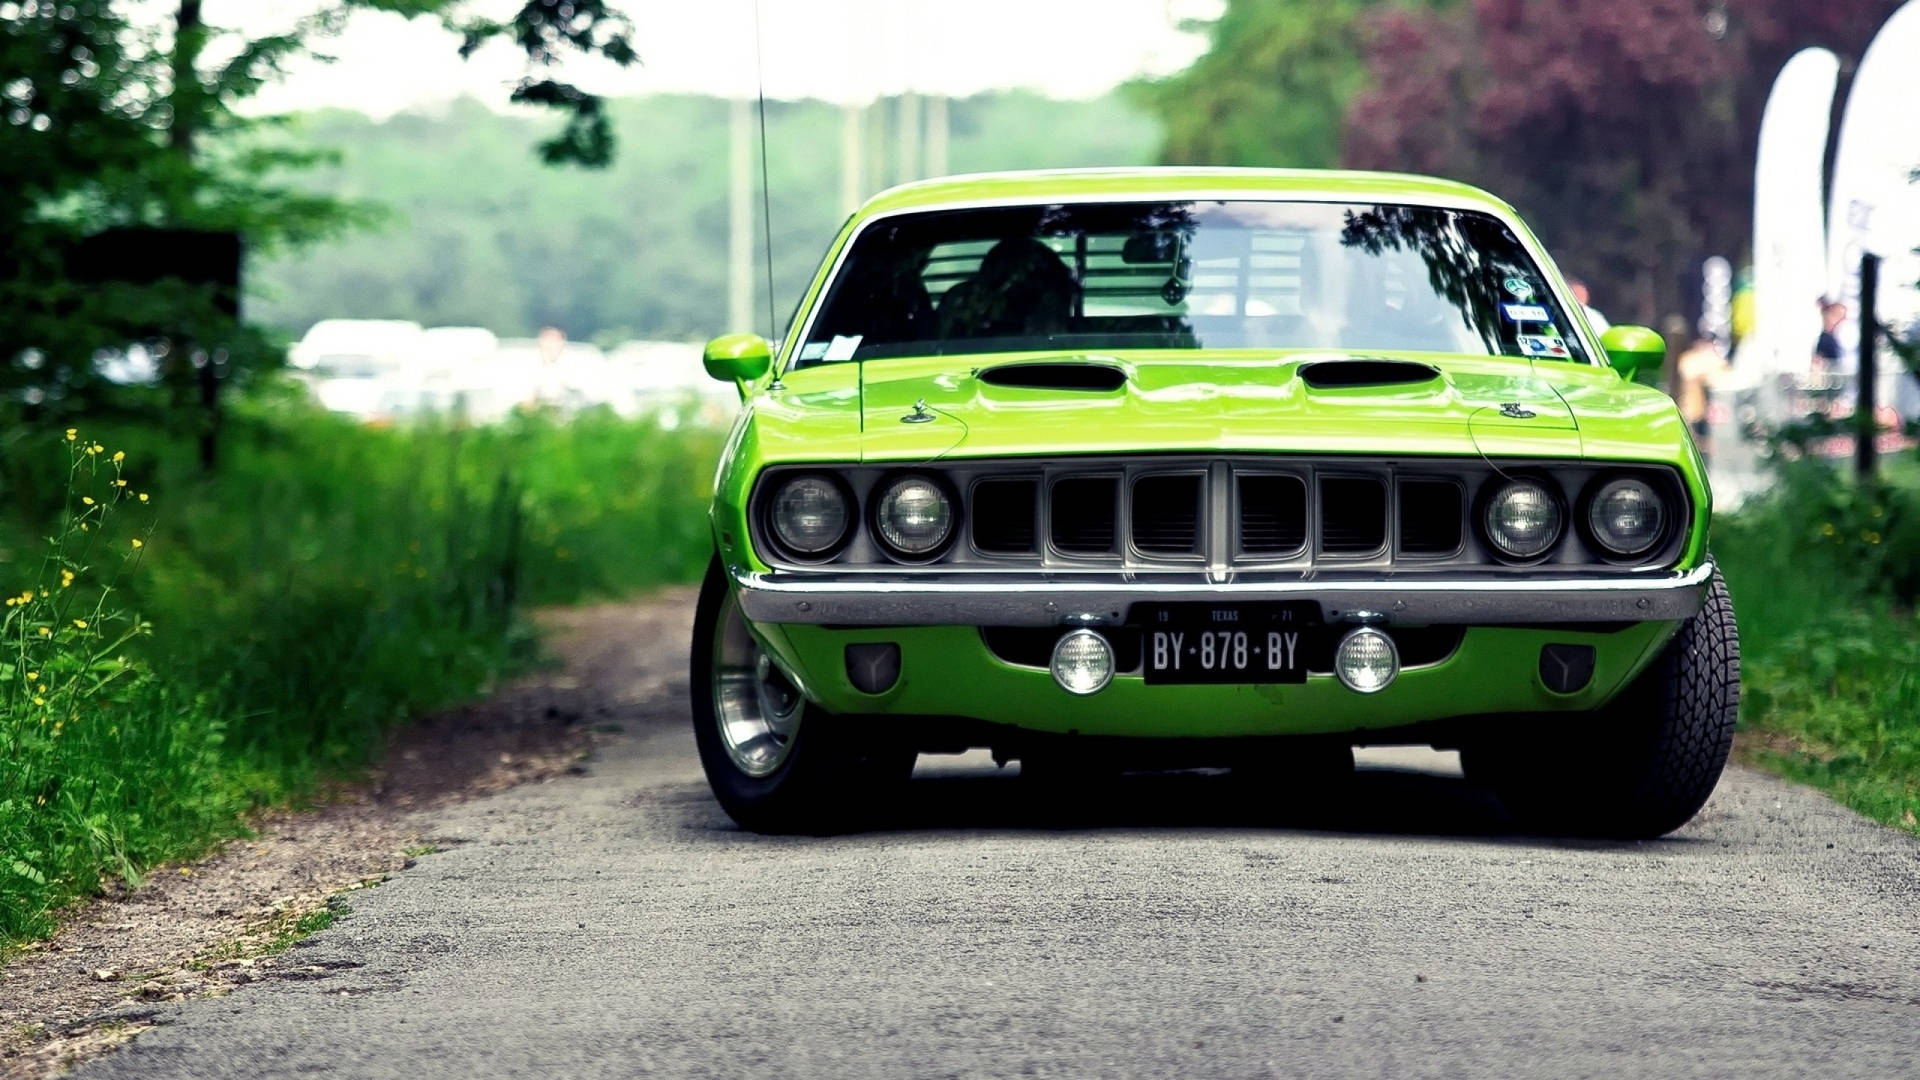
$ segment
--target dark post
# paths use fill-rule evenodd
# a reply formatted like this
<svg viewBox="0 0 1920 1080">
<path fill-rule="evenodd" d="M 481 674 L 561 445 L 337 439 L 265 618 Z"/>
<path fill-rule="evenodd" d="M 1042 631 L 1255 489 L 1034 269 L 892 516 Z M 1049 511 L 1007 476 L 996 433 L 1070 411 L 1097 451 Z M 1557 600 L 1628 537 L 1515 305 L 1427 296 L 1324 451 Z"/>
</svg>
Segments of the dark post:
<svg viewBox="0 0 1920 1080">
<path fill-rule="evenodd" d="M 1860 300 L 1858 346 L 1858 394 L 1856 407 L 1857 439 L 1856 469 L 1862 479 L 1872 479 L 1876 469 L 1877 445 L 1876 388 L 1877 374 L 1878 326 L 1876 306 L 1877 281 L 1880 258 L 1872 253 L 1862 256 L 1860 272 Z"/>
</svg>

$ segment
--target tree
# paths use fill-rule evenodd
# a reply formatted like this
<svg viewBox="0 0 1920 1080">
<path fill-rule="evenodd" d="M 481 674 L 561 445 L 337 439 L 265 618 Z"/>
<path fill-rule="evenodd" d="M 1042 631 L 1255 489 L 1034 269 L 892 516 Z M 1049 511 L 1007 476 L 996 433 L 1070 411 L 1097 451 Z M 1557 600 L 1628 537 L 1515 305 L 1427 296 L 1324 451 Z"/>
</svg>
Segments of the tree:
<svg viewBox="0 0 1920 1080">
<path fill-rule="evenodd" d="M 1356 166 L 1440 173 L 1483 185 L 1518 206 L 1568 268 L 1592 281 L 1598 302 L 1620 316 L 1648 324 L 1685 310 L 1697 261 L 1709 254 L 1740 255 L 1747 246 L 1759 118 L 1774 76 L 1793 51 L 1818 44 L 1855 59 L 1899 0 L 1610 0 L 1474 0 L 1453 8 L 1433 11 L 1381 10 L 1367 19 L 1369 87 L 1355 96 L 1347 114 L 1345 158 Z"/>
<path fill-rule="evenodd" d="M 1166 135 L 1160 158 L 1170 164 L 1319 167 L 1336 164 L 1340 151 L 1341 127 L 1349 99 L 1367 83 L 1362 16 L 1389 4 L 1389 0 L 1229 0 L 1221 16 L 1213 22 L 1189 22 L 1187 29 L 1207 31 L 1210 47 L 1190 68 L 1166 78 L 1130 84 L 1133 97 L 1161 120 Z"/>
<path fill-rule="evenodd" d="M 11 0 L 0 9 L 0 407 L 17 404 L 24 417 L 53 420 L 116 395 L 97 369 L 95 353 L 145 340 L 162 359 L 162 385 L 173 405 L 196 402 L 205 458 L 212 464 L 222 380 L 275 363 L 278 353 L 264 337 L 237 322 L 234 275 L 169 274 L 170 260 L 195 261 L 188 249 L 219 247 L 193 237 L 237 237 L 255 252 L 307 244 L 366 219 L 365 209 L 302 189 L 288 178 L 327 156 L 274 137 L 275 120 L 243 117 L 235 107 L 284 72 L 286 63 L 336 32 L 355 8 L 439 18 L 461 34 L 463 56 L 494 39 L 509 39 L 528 56 L 529 72 L 512 93 L 513 101 L 554 106 L 567 116 L 561 131 L 539 148 L 546 161 L 604 167 L 613 157 L 613 138 L 598 98 L 552 76 L 553 65 L 569 53 L 594 53 L 623 66 L 636 60 L 629 21 L 604 0 L 524 0 L 506 20 L 473 16 L 466 0 L 336 0 L 282 34 L 247 40 L 205 22 L 201 0 L 176 0 L 167 33 L 130 23 L 123 0 Z M 104 249 L 135 265 L 121 274 L 96 255 Z"/>
</svg>

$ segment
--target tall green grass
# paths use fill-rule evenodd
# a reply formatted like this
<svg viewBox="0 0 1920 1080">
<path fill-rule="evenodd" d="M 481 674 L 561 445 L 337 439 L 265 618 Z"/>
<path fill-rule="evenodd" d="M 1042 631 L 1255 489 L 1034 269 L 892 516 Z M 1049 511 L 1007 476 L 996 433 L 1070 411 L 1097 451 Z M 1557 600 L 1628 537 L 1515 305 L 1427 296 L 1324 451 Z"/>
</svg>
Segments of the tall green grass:
<svg viewBox="0 0 1920 1080">
<path fill-rule="evenodd" d="M 0 944 L 46 933 L 61 904 L 236 833 L 248 809 L 296 797 L 367 763 L 391 727 L 422 711 L 474 693 L 528 658 L 523 606 L 629 592 L 659 582 L 695 579 L 706 559 L 705 501 L 720 436 L 589 414 L 566 423 L 535 415 L 495 428 L 365 428 L 286 400 L 259 396 L 237 403 L 215 474 L 199 469 L 191 435 L 148 424 L 98 422 L 67 433 L 12 426 L 0 438 L 0 591 L 13 599 L 0 622 Z"/>
<path fill-rule="evenodd" d="M 1787 462 L 1768 496 L 1715 523 L 1714 547 L 1734 600 L 1743 643 L 1743 726 L 1751 733 L 1747 744 L 1758 763 L 1832 792 L 1840 801 L 1871 817 L 1920 833 L 1920 625 L 1914 607 L 1920 588 L 1920 480 L 1907 463 L 1890 471 L 1891 480 L 1865 483 L 1820 462 Z"/>
</svg>

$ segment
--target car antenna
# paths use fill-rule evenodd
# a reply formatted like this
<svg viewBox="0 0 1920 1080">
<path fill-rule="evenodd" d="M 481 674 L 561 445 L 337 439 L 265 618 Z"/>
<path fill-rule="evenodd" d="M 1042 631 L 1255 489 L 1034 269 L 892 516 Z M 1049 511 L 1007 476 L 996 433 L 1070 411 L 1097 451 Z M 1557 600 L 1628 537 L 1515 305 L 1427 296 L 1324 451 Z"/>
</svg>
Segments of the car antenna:
<svg viewBox="0 0 1920 1080">
<path fill-rule="evenodd" d="M 774 263 L 772 249 L 771 210 L 766 108 L 760 1 L 754 0 L 754 34 L 759 131 L 761 151 L 763 221 L 769 326 L 769 341 L 778 335 L 776 307 L 774 297 Z M 783 388 L 777 371 L 768 389 Z"/>
</svg>

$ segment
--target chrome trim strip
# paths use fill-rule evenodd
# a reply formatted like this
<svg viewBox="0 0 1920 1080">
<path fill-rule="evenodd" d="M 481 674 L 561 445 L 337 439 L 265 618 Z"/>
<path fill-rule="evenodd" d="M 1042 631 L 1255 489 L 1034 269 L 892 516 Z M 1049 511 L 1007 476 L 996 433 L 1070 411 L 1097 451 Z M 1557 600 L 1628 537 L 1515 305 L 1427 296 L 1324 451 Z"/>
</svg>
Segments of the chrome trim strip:
<svg viewBox="0 0 1920 1080">
<path fill-rule="evenodd" d="M 1487 624 L 1683 620 L 1699 612 L 1716 567 L 1709 560 L 1688 572 L 1655 572 L 1597 577 L 1490 580 L 1454 576 L 1397 580 L 1244 580 L 1213 583 L 1191 574 L 1180 580 L 957 580 L 937 575 L 877 582 L 870 576 L 730 570 L 743 612 L 754 622 L 864 626 L 1064 626 L 1124 623 L 1134 602 L 1245 602 L 1318 600 L 1328 621 L 1375 621 L 1360 613 L 1377 613 L 1388 624 Z"/>
</svg>

